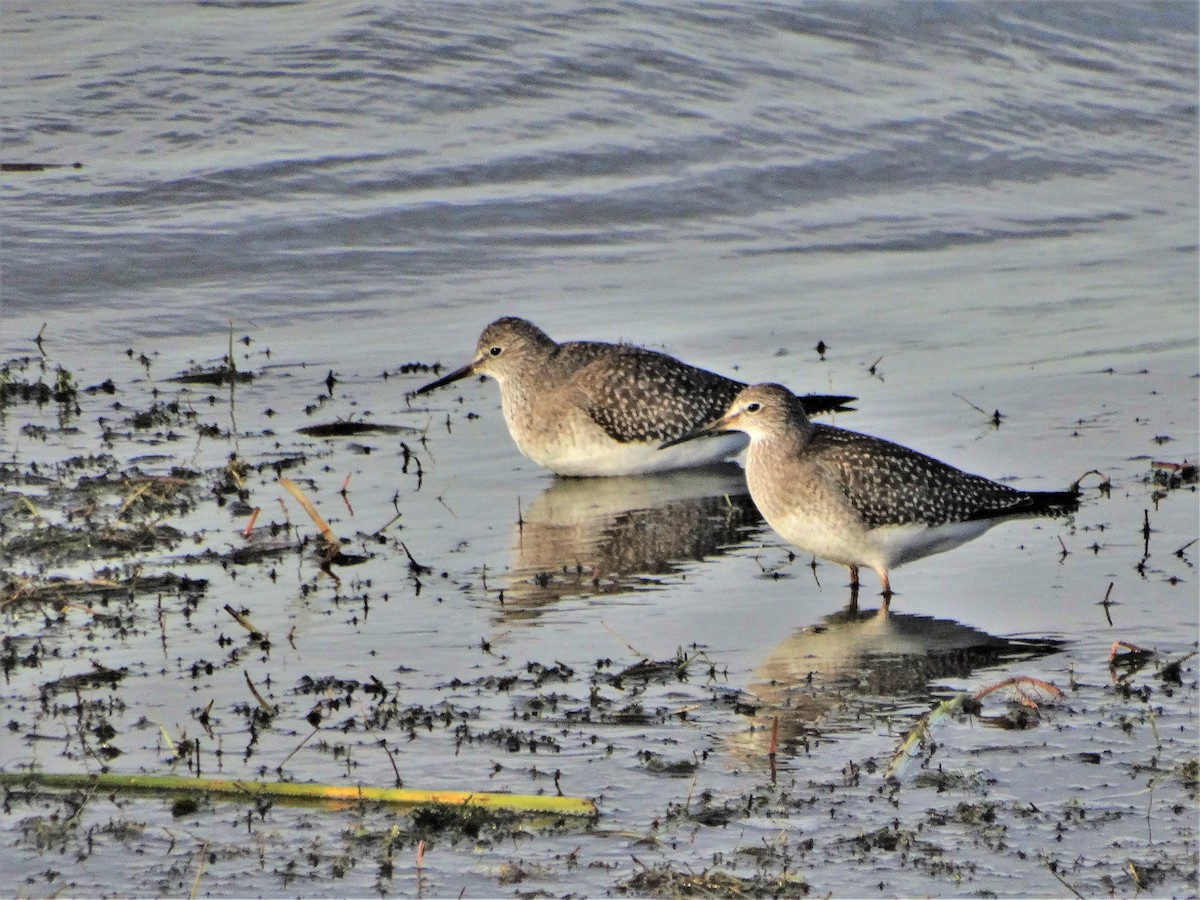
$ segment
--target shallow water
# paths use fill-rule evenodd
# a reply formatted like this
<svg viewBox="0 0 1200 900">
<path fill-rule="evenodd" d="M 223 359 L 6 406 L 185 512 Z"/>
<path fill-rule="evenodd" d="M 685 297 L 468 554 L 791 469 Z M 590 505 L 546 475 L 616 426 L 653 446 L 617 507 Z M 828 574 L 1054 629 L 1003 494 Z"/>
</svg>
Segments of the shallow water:
<svg viewBox="0 0 1200 900">
<path fill-rule="evenodd" d="M 662 870 L 803 877 L 814 895 L 920 895 L 1196 892 L 1196 658 L 1172 685 L 1159 668 L 1197 647 L 1195 486 L 1160 492 L 1150 462 L 1197 459 L 1197 79 L 1195 6 L 939 5 L 530 10 L 318 4 L 75 9 L 5 6 L 4 162 L 83 162 L 83 168 L 3 173 L 0 343 L 6 359 L 32 353 L 43 321 L 48 380 L 61 364 L 85 387 L 112 377 L 119 393 L 82 395 L 77 417 L 52 404 L 8 407 L 0 431 L 8 472 L 102 451 L 153 475 L 181 466 L 203 473 L 189 509 L 165 519 L 188 537 L 170 550 L 49 562 L 5 550 L 6 589 L 24 578 L 87 577 L 111 561 L 210 582 L 196 599 L 170 591 L 112 601 L 121 622 L 98 624 L 86 609 L 4 603 L 5 654 L 37 662 L 5 667 L 3 768 L 95 769 L 106 722 L 116 771 L 166 772 L 182 736 L 200 739 L 202 773 L 387 785 L 426 787 L 555 791 L 598 799 L 598 822 L 470 839 L 431 834 L 421 870 L 407 829 L 386 867 L 391 812 L 208 804 L 177 820 L 168 801 L 96 798 L 11 799 L 3 813 L 5 879 L 20 893 L 258 895 L 668 893 Z M 1005 524 L 959 550 L 899 569 L 892 618 L 847 614 L 844 570 L 790 555 L 747 502 L 736 469 L 625 481 L 558 481 L 519 456 L 505 432 L 494 385 L 470 381 L 409 403 L 404 394 L 432 377 L 402 363 L 464 363 L 482 326 L 500 314 L 526 315 L 557 338 L 629 339 L 738 377 L 860 397 L 836 423 L 898 440 L 980 474 L 1050 490 L 1099 469 L 1074 520 Z M 326 577 L 306 548 L 230 565 L 247 513 L 208 490 L 232 452 L 253 464 L 280 459 L 363 563 Z M 1049 679 L 1068 693 L 1031 730 L 1001 730 L 967 717 L 934 725 L 938 751 L 890 784 L 882 774 L 907 728 L 938 699 L 1018 675 Z M 267 468 L 247 475 L 248 504 L 311 540 L 316 533 Z M 49 486 L 12 479 L 4 487 L 5 540 L 35 525 L 18 493 L 50 521 L 63 510 Z M 239 368 L 259 377 L 235 388 L 183 388 L 169 377 L 226 354 L 231 319 Z M 297 428 L 344 417 L 415 429 L 349 439 L 306 439 Z M 46 687 L 97 664 L 129 671 L 118 687 L 47 696 Z M 1159 649 L 1144 670 L 1109 669 L 1113 640 Z M 144 429 L 125 419 L 168 399 L 197 415 Z M 363 689 L 310 691 L 305 676 L 384 686 L 409 721 Z M 684 675 L 612 675 L 680 652 L 695 656 Z M 246 676 L 281 710 L 268 727 L 251 727 Z M 272 640 L 268 652 L 248 640 L 223 607 L 245 608 Z M 290 758 L 311 728 L 304 716 L 324 702 L 322 730 Z M 773 716 L 781 721 L 774 780 L 766 753 Z M 112 516 L 130 496 L 114 487 L 95 514 Z M 196 718 L 212 700 L 211 736 Z"/>
</svg>

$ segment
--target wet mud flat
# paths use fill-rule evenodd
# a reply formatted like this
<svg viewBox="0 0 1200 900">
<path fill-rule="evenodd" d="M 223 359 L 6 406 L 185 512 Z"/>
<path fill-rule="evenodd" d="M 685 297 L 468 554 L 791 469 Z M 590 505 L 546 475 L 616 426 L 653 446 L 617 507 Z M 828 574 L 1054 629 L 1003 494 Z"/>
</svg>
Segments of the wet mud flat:
<svg viewBox="0 0 1200 900">
<path fill-rule="evenodd" d="M 206 360 L 163 360 L 151 351 L 116 352 L 83 375 L 51 346 L 0 369 L 0 645 L 3 772 L 115 772 L 581 796 L 597 801 L 596 818 L 524 816 L 465 807 L 326 804 L 42 788 L 6 782 L 0 827 L 6 879 L 14 895 L 799 896 L 1195 895 L 1200 778 L 1197 749 L 1196 483 L 1193 434 L 1156 430 L 1175 400 L 1130 377 L 1098 372 L 1126 424 L 1112 431 L 1121 451 L 1099 461 L 1075 522 L 1027 534 L 1015 559 L 937 557 L 931 568 L 1030 580 L 1029 604 L 1072 611 L 995 627 L 982 606 L 945 614 L 916 575 L 886 616 L 869 596 L 849 609 L 837 568 L 794 557 L 762 524 L 735 467 L 653 479 L 555 480 L 522 465 L 504 435 L 491 385 L 409 403 L 404 394 L 438 371 L 433 359 L 368 373 L 278 359 L 247 339 Z M 326 538 L 280 482 L 288 478 L 320 511 L 337 543 Z M 987 592 L 977 581 L 945 588 L 958 598 Z M 1060 434 L 1094 424 L 1063 419 Z"/>
</svg>

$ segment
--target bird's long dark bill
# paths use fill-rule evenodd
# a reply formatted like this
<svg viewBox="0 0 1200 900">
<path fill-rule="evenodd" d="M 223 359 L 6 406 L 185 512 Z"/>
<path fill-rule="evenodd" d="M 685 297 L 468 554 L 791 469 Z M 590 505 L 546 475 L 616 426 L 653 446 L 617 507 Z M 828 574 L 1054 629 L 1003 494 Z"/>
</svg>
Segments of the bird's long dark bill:
<svg viewBox="0 0 1200 900">
<path fill-rule="evenodd" d="M 665 441 L 660 444 L 658 449 L 662 450 L 699 438 L 724 433 L 724 429 L 720 426 L 724 423 L 720 422 L 716 422 L 693 430 L 681 436 Z"/>
<path fill-rule="evenodd" d="M 413 391 L 413 395 L 421 395 L 467 377 L 473 374 L 474 370 L 472 365 L 468 364 L 448 374 Z"/>
</svg>

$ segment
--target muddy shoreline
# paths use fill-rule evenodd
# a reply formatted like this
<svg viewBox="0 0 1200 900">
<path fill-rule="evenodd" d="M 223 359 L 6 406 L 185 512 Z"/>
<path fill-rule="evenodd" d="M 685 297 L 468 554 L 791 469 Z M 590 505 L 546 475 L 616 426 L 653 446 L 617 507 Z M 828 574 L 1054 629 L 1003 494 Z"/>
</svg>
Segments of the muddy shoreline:
<svg viewBox="0 0 1200 900">
<path fill-rule="evenodd" d="M 787 639 L 744 655 L 699 615 L 673 653 L 635 629 L 637 619 L 701 589 L 715 560 L 743 561 L 740 591 L 772 592 L 836 575 L 778 547 L 738 486 L 739 470 L 626 483 L 549 482 L 534 501 L 510 496 L 515 555 L 488 565 L 510 539 L 472 519 L 446 470 L 492 400 L 485 385 L 434 409 L 408 405 L 402 388 L 437 364 L 410 364 L 382 374 L 333 376 L 259 355 L 248 344 L 233 365 L 219 357 L 163 375 L 146 354 L 88 385 L 48 357 L 14 358 L 3 369 L 0 418 L 9 452 L 0 467 L 5 771 L 113 771 L 575 794 L 596 800 L 601 814 L 589 823 L 377 807 L 313 810 L 260 801 L 248 806 L 200 797 L 185 802 L 5 787 L 4 825 L 21 894 L 184 893 L 195 883 L 212 895 L 298 893 L 593 895 L 932 893 L 1187 893 L 1196 891 L 1196 639 L 1122 622 L 1129 596 L 1094 596 L 1093 627 L 1070 633 L 997 634 L 901 605 L 888 617 L 868 608 L 793 615 Z M 1195 467 L 1147 458 L 1129 465 L 1139 478 L 1096 479 L 1081 517 L 1035 565 L 1105 565 L 1117 518 L 1128 558 L 1151 593 L 1193 591 L 1195 547 L 1185 511 L 1195 508 Z M 935 720 L 889 775 L 906 735 L 949 698 L 1019 675 L 1046 678 L 1065 693 L 1058 699 L 1015 687 Z M 279 485 L 289 477 L 320 507 L 339 543 L 332 554 L 314 524 Z M 111 866 L 129 853 L 154 860 L 111 880 Z"/>
</svg>

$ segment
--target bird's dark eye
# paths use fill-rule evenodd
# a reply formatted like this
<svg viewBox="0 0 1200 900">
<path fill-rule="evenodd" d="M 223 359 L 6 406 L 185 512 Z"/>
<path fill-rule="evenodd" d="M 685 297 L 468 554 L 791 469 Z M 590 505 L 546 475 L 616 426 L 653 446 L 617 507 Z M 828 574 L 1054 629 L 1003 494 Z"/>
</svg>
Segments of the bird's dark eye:
<svg viewBox="0 0 1200 900">
<path fill-rule="evenodd" d="M 757 402 L 752 402 L 746 405 L 746 411 L 750 413 L 754 413 L 758 412 L 761 408 L 761 403 Z"/>
<path fill-rule="evenodd" d="M 499 355 L 503 352 L 503 348 L 499 346 L 494 346 L 490 348 L 490 355 L 494 357 Z"/>
</svg>

